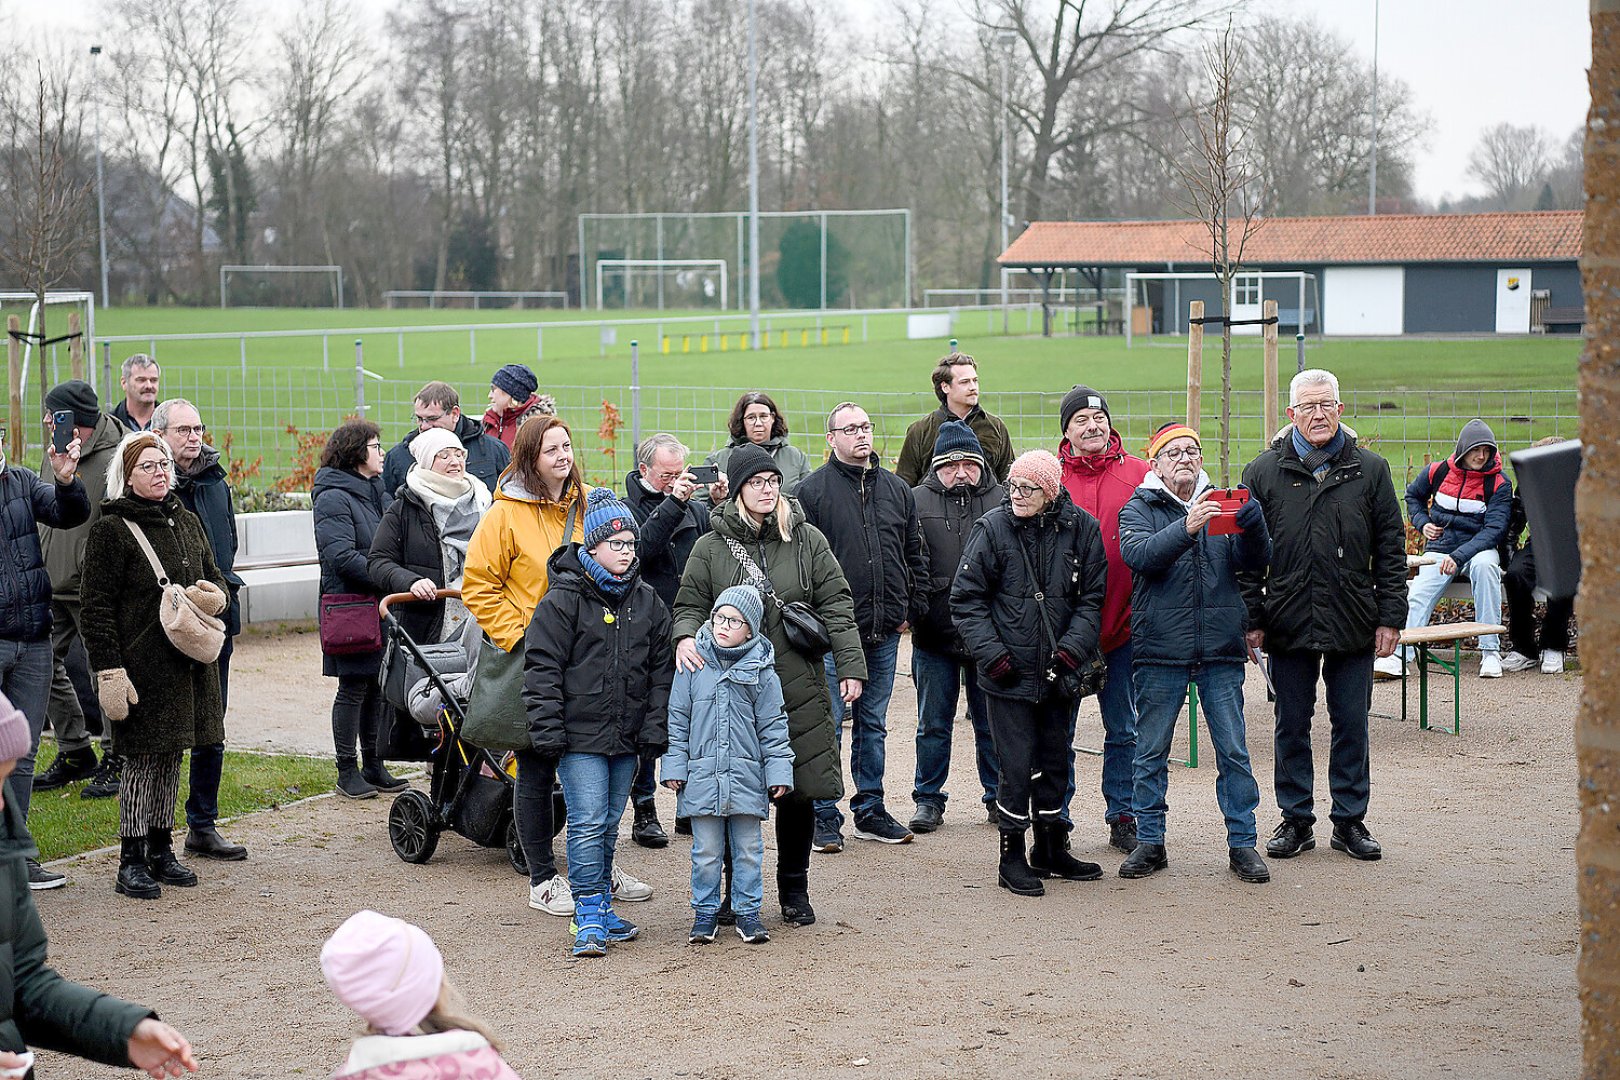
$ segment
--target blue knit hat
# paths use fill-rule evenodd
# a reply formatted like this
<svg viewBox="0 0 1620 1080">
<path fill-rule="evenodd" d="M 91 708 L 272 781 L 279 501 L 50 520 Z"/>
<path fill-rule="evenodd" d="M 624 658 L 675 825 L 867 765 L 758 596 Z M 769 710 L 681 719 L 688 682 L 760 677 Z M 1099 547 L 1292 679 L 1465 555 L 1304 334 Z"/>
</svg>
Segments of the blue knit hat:
<svg viewBox="0 0 1620 1080">
<path fill-rule="evenodd" d="M 532 370 L 522 364 L 508 364 L 499 369 L 491 379 L 491 385 L 503 391 L 520 403 L 525 401 L 538 390 L 538 380 Z"/>
<path fill-rule="evenodd" d="M 730 606 L 740 612 L 747 621 L 752 634 L 758 635 L 764 614 L 762 597 L 758 589 L 752 585 L 740 584 L 725 589 L 716 599 L 713 610 L 717 611 L 721 606 Z"/>
<path fill-rule="evenodd" d="M 629 531 L 639 540 L 639 530 L 634 517 L 628 507 L 616 497 L 612 490 L 607 488 L 594 488 L 589 493 L 586 503 L 582 547 L 588 551 L 606 539 L 620 532 Z"/>
<path fill-rule="evenodd" d="M 970 461 L 984 467 L 985 463 L 981 444 L 969 425 L 965 421 L 953 419 L 941 424 L 934 447 L 931 469 L 936 469 L 943 465 L 961 461 Z"/>
</svg>

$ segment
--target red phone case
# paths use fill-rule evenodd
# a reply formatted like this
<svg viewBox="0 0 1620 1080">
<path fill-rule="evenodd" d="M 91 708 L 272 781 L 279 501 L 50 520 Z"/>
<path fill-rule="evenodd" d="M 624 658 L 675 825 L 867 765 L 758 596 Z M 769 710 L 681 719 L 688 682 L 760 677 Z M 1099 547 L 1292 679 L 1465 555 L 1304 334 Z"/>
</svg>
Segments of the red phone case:
<svg viewBox="0 0 1620 1080">
<path fill-rule="evenodd" d="M 1217 489 L 1211 493 L 1211 498 L 1220 505 L 1220 513 L 1209 521 L 1207 528 L 1209 535 L 1233 535 L 1241 533 L 1242 529 L 1236 524 L 1235 517 L 1238 510 L 1248 501 L 1249 493 L 1246 488 Z"/>
</svg>

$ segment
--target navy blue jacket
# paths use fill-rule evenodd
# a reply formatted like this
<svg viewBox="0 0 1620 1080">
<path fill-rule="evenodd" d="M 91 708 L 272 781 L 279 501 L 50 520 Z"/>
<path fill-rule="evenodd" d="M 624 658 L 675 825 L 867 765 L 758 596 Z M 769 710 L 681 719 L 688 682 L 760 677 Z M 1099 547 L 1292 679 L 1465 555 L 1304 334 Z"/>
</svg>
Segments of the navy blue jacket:
<svg viewBox="0 0 1620 1080">
<path fill-rule="evenodd" d="M 1236 535 L 1210 535 L 1206 526 L 1194 538 L 1185 529 L 1187 509 L 1166 490 L 1158 475 L 1150 473 L 1119 514 L 1121 555 L 1132 572 L 1131 633 L 1133 664 L 1186 665 L 1215 662 L 1243 663 L 1246 658 L 1247 609 L 1237 577 L 1238 570 L 1262 572 L 1270 561 L 1270 538 L 1264 523 Z M 1201 474 L 1194 497 L 1210 486 L 1207 476 Z"/>
<path fill-rule="evenodd" d="M 500 475 L 510 462 L 510 451 L 500 439 L 485 433 L 482 422 L 464 414 L 454 432 L 467 452 L 466 471 L 484 482 L 485 486 L 493 493 Z M 385 454 L 382 482 L 385 509 L 396 497 L 415 461 L 408 447 L 420 430 L 413 430 Z"/>
<path fill-rule="evenodd" d="M 67 486 L 45 483 L 33 470 L 8 462 L 0 471 L 0 543 L 4 543 L 4 556 L 0 558 L 0 640 L 37 641 L 48 637 L 51 626 L 51 588 L 38 532 L 39 523 L 58 529 L 70 529 L 86 523 L 90 515 L 90 504 L 83 484 L 77 476 Z"/>
<path fill-rule="evenodd" d="M 239 596 L 243 581 L 234 571 L 234 559 L 238 545 L 232 493 L 225 470 L 219 463 L 217 450 L 205 446 L 202 452 L 205 457 L 203 468 L 193 475 L 180 474 L 177 467 L 176 493 L 185 507 L 199 518 L 215 560 L 229 587 L 230 605 L 222 616 L 227 634 L 233 636 L 240 633 L 240 609 Z"/>
<path fill-rule="evenodd" d="M 1418 529 L 1431 522 L 1444 530 L 1440 537 L 1426 542 L 1425 551 L 1431 554 L 1449 554 L 1463 569 L 1475 554 L 1488 550 L 1504 551 L 1507 547 L 1509 526 L 1512 517 L 1513 487 L 1502 470 L 1500 455 L 1494 455 L 1485 470 L 1463 470 L 1455 458 L 1423 468 L 1406 488 L 1405 501 L 1411 524 Z M 1440 492 L 1434 481 L 1436 474 L 1461 481 L 1461 492 Z"/>
</svg>

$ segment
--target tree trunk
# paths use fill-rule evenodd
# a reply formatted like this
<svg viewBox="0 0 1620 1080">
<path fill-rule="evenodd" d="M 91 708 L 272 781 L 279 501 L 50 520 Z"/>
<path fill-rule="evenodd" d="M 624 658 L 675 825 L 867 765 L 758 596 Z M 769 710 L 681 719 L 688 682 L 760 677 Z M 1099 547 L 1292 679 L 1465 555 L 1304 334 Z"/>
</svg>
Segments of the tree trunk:
<svg viewBox="0 0 1620 1080">
<path fill-rule="evenodd" d="M 1582 582 L 1577 602 L 1585 685 L 1575 732 L 1582 822 L 1576 848 L 1581 950 L 1578 967 L 1582 1013 L 1584 1077 L 1620 1078 L 1620 554 L 1620 324 L 1620 88 L 1620 0 L 1592 0 L 1593 57 L 1589 75 L 1592 101 L 1585 146 L 1587 206 L 1581 264 L 1588 315 L 1588 335 L 1579 374 L 1583 468 L 1576 499 L 1582 558 Z"/>
</svg>

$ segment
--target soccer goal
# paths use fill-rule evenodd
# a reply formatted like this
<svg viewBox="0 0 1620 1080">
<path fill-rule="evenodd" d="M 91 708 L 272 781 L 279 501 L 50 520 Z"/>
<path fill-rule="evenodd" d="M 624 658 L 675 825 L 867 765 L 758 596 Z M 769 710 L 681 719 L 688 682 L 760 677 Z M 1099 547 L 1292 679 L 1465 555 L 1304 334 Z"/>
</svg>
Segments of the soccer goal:
<svg viewBox="0 0 1620 1080">
<path fill-rule="evenodd" d="M 226 265 L 220 267 L 220 304 L 222 309 L 230 307 L 232 284 L 236 287 L 237 306 L 268 307 L 324 307 L 343 308 L 343 268 L 339 265 Z"/>
<path fill-rule="evenodd" d="M 723 259 L 598 259 L 595 264 L 596 307 L 633 310 L 708 309 L 728 310 L 728 262 Z"/>
<path fill-rule="evenodd" d="M 1184 272 L 1147 273 L 1129 272 L 1124 276 L 1126 300 L 1130 310 L 1124 322 L 1127 349 L 1137 340 L 1161 334 L 1176 336 L 1186 333 L 1187 306 L 1194 300 L 1204 301 L 1206 313 L 1215 314 L 1221 310 L 1221 287 L 1216 274 Z M 1286 328 L 1303 335 L 1314 329 L 1320 334 L 1321 309 L 1315 274 L 1302 271 L 1248 271 L 1237 274 L 1232 281 L 1228 310 L 1230 319 L 1247 323 L 1232 328 L 1234 335 L 1259 335 L 1262 306 L 1267 299 L 1277 301 L 1279 330 Z"/>
</svg>

